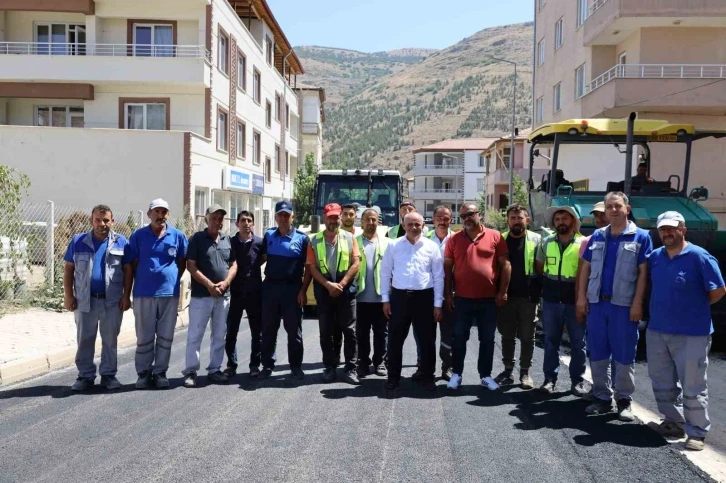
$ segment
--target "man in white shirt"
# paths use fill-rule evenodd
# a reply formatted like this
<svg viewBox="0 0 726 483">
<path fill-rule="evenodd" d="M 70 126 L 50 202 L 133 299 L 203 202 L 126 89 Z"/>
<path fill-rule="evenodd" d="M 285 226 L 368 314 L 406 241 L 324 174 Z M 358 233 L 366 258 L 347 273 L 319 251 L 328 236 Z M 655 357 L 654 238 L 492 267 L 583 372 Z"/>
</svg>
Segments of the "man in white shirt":
<svg viewBox="0 0 726 483">
<path fill-rule="evenodd" d="M 415 211 L 404 216 L 406 235 L 392 242 L 382 259 L 381 276 L 381 293 L 384 313 L 389 320 L 389 345 L 387 390 L 398 388 L 402 365 L 402 349 L 412 323 L 418 334 L 421 353 L 421 369 L 424 389 L 430 391 L 437 390 L 434 380 L 435 364 L 435 354 L 436 322 L 440 322 L 443 317 L 442 313 L 444 281 L 443 259 L 438 245 L 430 239 L 422 237 L 423 217 Z"/>
</svg>

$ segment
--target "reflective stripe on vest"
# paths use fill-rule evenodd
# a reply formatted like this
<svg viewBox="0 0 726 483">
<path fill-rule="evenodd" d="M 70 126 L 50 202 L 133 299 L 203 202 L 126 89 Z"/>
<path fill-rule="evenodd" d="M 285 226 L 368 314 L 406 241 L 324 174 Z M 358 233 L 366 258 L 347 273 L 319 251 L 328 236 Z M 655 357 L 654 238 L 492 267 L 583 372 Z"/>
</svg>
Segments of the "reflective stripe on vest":
<svg viewBox="0 0 726 483">
<path fill-rule="evenodd" d="M 337 266 L 336 273 L 343 273 L 347 272 L 350 266 L 350 251 L 352 247 L 348 247 L 348 242 L 345 236 L 339 232 L 337 236 Z M 314 236 L 315 244 L 315 249 L 317 257 L 318 265 L 322 275 L 327 276 L 329 273 L 329 268 L 327 265 L 326 242 L 324 236 L 324 232 L 320 232 Z"/>
<path fill-rule="evenodd" d="M 540 240 L 536 234 L 527 230 L 526 235 L 524 258 L 525 260 L 525 276 L 536 276 L 534 269 L 534 262 L 537 246 Z M 502 234 L 503 239 L 507 239 L 510 233 L 507 231 Z"/>
<path fill-rule="evenodd" d="M 375 242 L 374 281 L 374 286 L 376 294 L 380 295 L 380 281 L 381 261 L 388 242 L 385 238 L 377 237 Z M 358 294 L 362 293 L 365 289 L 366 278 L 367 274 L 367 261 L 365 253 L 365 248 L 363 236 L 359 235 L 357 238 L 361 259 L 357 276 Z"/>
<path fill-rule="evenodd" d="M 560 248 L 556 235 L 549 237 L 545 240 L 545 252 L 544 275 L 552 280 L 575 282 L 579 260 L 579 250 L 582 237 L 578 232 L 562 253 Z"/>
</svg>

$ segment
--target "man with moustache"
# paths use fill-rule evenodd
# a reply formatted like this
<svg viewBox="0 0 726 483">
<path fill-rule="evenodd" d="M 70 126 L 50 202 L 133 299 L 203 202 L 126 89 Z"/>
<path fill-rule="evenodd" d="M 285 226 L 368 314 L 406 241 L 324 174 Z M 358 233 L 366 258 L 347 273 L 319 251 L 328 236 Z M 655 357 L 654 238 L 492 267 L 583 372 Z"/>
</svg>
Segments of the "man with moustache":
<svg viewBox="0 0 726 483">
<path fill-rule="evenodd" d="M 413 201 L 409 200 L 404 200 L 399 207 L 399 212 L 402 223 L 398 225 L 394 226 L 389 229 L 387 234 L 388 238 L 396 239 L 402 237 L 406 234 L 406 230 L 403 222 L 405 217 L 409 213 L 417 211 Z M 425 225 L 423 228 L 423 235 L 426 236 L 429 231 Z"/>
<path fill-rule="evenodd" d="M 122 267 L 124 250 L 128 242 L 124 236 L 113 231 L 114 218 L 111 209 L 105 205 L 98 205 L 93 208 L 90 218 L 92 231 L 73 236 L 66 251 L 63 279 L 64 297 L 64 309 L 73 311 L 77 330 L 77 349 L 75 361 L 79 376 L 70 388 L 74 391 L 83 391 L 94 385 L 96 370 L 94 358 L 96 336 L 100 329 L 102 348 L 99 370 L 102 386 L 110 391 L 123 387 L 116 377 L 117 369 L 117 340 L 120 330 L 124 311 L 129 310 L 129 300 L 124 295 L 124 281 L 125 273 Z"/>
<path fill-rule="evenodd" d="M 534 266 L 537 248 L 541 241 L 541 236 L 526 229 L 530 219 L 526 207 L 514 203 L 507 208 L 506 214 L 509 231 L 502 234 L 507 244 L 512 273 L 509 285 L 506 305 L 497 310 L 498 329 L 502 338 L 502 359 L 505 369 L 494 380 L 501 385 L 509 385 L 515 383 L 512 376 L 515 362 L 516 338 L 519 334 L 521 345 L 519 362 L 520 370 L 519 380 L 523 389 L 534 389 L 534 384 L 530 372 L 534 348 L 536 308 L 541 295 L 541 283 Z"/>
<path fill-rule="evenodd" d="M 605 208 L 609 226 L 596 230 L 591 237 L 581 259 L 583 264 L 580 279 L 577 306 L 578 317 L 582 320 L 587 317 L 588 326 L 587 335 L 593 381 L 593 393 L 596 399 L 586 410 L 588 414 L 603 414 L 612 411 L 613 388 L 617 404 L 618 418 L 623 421 L 635 421 L 631 407 L 632 395 L 635 390 L 635 359 L 639 334 L 638 324 L 643 314 L 643 304 L 647 283 L 647 257 L 652 250 L 652 241 L 648 232 L 637 227 L 628 217 L 630 210 L 627 196 L 621 192 L 609 192 L 605 198 Z M 610 373 L 611 357 L 617 369 L 613 378 Z"/>
<path fill-rule="evenodd" d="M 355 235 L 355 222 L 357 218 L 357 208 L 356 204 L 349 203 L 341 206 L 341 229 L 354 235 Z"/>
<path fill-rule="evenodd" d="M 125 303 L 130 303 L 131 286 L 133 282 L 134 310 L 137 342 L 135 364 L 138 377 L 136 384 L 136 389 L 148 389 L 153 382 L 156 388 L 169 388 L 169 381 L 166 377 L 177 318 L 181 278 L 186 268 L 187 239 L 182 232 L 167 224 L 169 213 L 169 204 L 160 198 L 151 202 L 147 214 L 151 223 L 145 227 L 137 229 L 131 236 L 125 252 Z"/>
<path fill-rule="evenodd" d="M 422 235 L 424 223 L 421 215 L 414 212 L 403 217 L 407 235 L 393 241 L 383 257 L 381 271 L 381 293 L 384 314 L 389 320 L 389 349 L 387 389 L 392 390 L 398 388 L 402 366 L 402 349 L 412 323 L 418 332 L 421 351 L 421 364 L 423 388 L 428 391 L 436 391 L 436 385 L 434 381 L 435 363 L 435 323 L 442 320 L 443 290 L 444 286 L 443 263 L 440 251 L 435 243 Z"/>
<path fill-rule="evenodd" d="M 357 347 L 355 334 L 356 314 L 357 275 L 359 264 L 359 255 L 357 241 L 349 232 L 340 229 L 341 206 L 336 203 L 330 203 L 324 207 L 324 218 L 325 230 L 314 235 L 308 245 L 306 265 L 314 281 L 314 292 L 318 307 L 321 348 L 325 367 L 322 379 L 328 384 L 336 379 L 337 365 L 335 359 L 335 330 L 341 331 L 344 338 L 345 374 L 344 381 L 356 385 L 360 383 L 356 370 Z"/>
<path fill-rule="evenodd" d="M 499 232 L 485 228 L 481 221 L 478 205 L 471 203 L 465 203 L 460 207 L 459 214 L 464 223 L 464 229 L 452 236 L 446 245 L 445 254 L 445 286 L 446 302 L 450 310 L 456 310 L 452 345 L 453 373 L 447 387 L 455 391 L 461 386 L 467 344 L 472 324 L 476 323 L 479 339 L 478 369 L 481 385 L 492 391 L 500 388 L 491 376 L 497 320 L 496 309 L 507 303 L 507 294 L 511 273 L 511 267 L 508 257 L 507 245 Z M 457 291 L 454 297 L 454 284 Z"/>
<path fill-rule="evenodd" d="M 186 367 L 182 373 L 185 377 L 184 382 L 185 387 L 195 387 L 197 372 L 200 367 L 200 348 L 207 325 L 211 318 L 210 359 L 207 378 L 212 383 L 226 383 L 229 377 L 219 370 L 223 361 L 227 320 L 230 303 L 229 287 L 237 272 L 237 266 L 229 236 L 221 232 L 224 224 L 224 218 L 227 212 L 219 205 L 213 204 L 207 208 L 205 218 L 208 228 L 194 234 L 189 241 L 187 253 L 187 267 L 192 278 L 191 285 L 191 299 L 189 309 L 189 323 L 186 350 Z"/>
<path fill-rule="evenodd" d="M 261 288 L 262 284 L 261 269 L 261 262 L 262 238 L 254 235 L 254 213 L 245 210 L 238 213 L 236 224 L 239 231 L 236 236 L 231 238 L 232 251 L 237 263 L 237 273 L 230 286 L 231 298 L 229 312 L 227 320 L 227 332 L 225 346 L 227 357 L 227 368 L 224 373 L 231 377 L 236 374 L 238 363 L 236 345 L 243 311 L 246 312 L 250 329 L 251 349 L 249 365 L 249 377 L 256 377 L 260 375 L 261 353 L 261 336 L 262 332 L 261 319 L 262 306 L 261 301 Z"/>
<path fill-rule="evenodd" d="M 576 300 L 576 278 L 579 261 L 579 252 L 582 236 L 579 232 L 580 222 L 577 212 L 571 206 L 550 206 L 545 213 L 545 219 L 549 227 L 554 228 L 555 233 L 543 239 L 538 249 L 535 264 L 536 271 L 543 277 L 542 310 L 545 345 L 543 369 L 545 379 L 539 390 L 548 394 L 554 392 L 556 388 L 560 364 L 559 353 L 564 327 L 567 327 L 571 349 L 571 361 L 569 369 L 571 384 L 571 392 L 575 395 L 581 397 L 587 394 L 588 390 L 584 381 L 586 367 L 585 326 L 577 321 L 575 308 Z"/>
<path fill-rule="evenodd" d="M 707 377 L 708 357 L 713 329 L 710 306 L 718 302 L 726 293 L 725 285 L 716 259 L 701 247 L 695 246 L 685 240 L 686 229 L 684 217 L 679 212 L 669 211 L 660 215 L 657 220 L 657 228 L 664 246 L 653 251 L 648 258 L 648 267 L 651 277 L 650 322 L 646 333 L 648 370 L 658 408 L 665 418 L 660 424 L 650 423 L 662 436 L 684 437 L 684 427 L 688 437 L 684 448 L 696 451 L 703 450 L 711 424 L 708 412 L 708 394 Z"/>
<path fill-rule="evenodd" d="M 357 242 L 361 256 L 357 280 L 358 290 L 356 302 L 357 315 L 356 320 L 356 337 L 358 345 L 358 365 L 357 372 L 359 377 L 364 377 L 370 373 L 370 365 L 373 364 L 376 376 L 388 376 L 386 365 L 387 357 L 388 323 L 383 311 L 381 292 L 381 271 L 382 259 L 388 249 L 391 242 L 387 237 L 380 237 L 376 234 L 379 223 L 379 213 L 376 209 L 368 208 L 362 214 L 361 221 L 363 233 L 357 237 Z M 370 355 L 371 349 L 370 338 L 371 329 L 373 333 L 373 356 L 371 361 Z"/>
</svg>

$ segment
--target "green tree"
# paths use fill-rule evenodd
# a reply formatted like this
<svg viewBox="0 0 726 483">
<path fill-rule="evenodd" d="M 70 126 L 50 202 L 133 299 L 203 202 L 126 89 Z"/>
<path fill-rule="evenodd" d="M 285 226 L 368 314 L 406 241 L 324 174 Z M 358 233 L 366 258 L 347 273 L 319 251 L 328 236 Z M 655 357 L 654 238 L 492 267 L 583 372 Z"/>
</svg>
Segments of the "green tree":
<svg viewBox="0 0 726 483">
<path fill-rule="evenodd" d="M 15 293 L 25 282 L 23 275 L 26 268 L 30 266 L 27 246 L 29 242 L 27 234 L 23 230 L 21 211 L 21 204 L 30 185 L 30 177 L 8 166 L 0 165 L 0 238 L 6 240 L 7 245 L 0 240 L 0 258 L 6 258 L 6 264 L 4 268 L 0 268 L 0 297 L 4 299 L 12 299 Z"/>
<path fill-rule="evenodd" d="M 293 190 L 293 203 L 295 214 L 294 222 L 296 226 L 305 225 L 310 225 L 310 217 L 313 213 L 314 205 L 314 192 L 318 169 L 315 163 L 313 152 L 305 154 L 305 161 L 304 165 L 299 167 L 294 179 Z"/>
<path fill-rule="evenodd" d="M 487 205 L 486 193 L 482 193 L 478 202 L 480 211 L 485 213 L 484 220 L 485 225 L 491 228 L 501 231 L 507 229 L 506 210 L 498 210 L 491 206 Z M 515 173 L 513 177 L 513 193 L 514 203 L 520 204 L 528 208 L 528 193 L 526 187 L 526 183 Z"/>
</svg>

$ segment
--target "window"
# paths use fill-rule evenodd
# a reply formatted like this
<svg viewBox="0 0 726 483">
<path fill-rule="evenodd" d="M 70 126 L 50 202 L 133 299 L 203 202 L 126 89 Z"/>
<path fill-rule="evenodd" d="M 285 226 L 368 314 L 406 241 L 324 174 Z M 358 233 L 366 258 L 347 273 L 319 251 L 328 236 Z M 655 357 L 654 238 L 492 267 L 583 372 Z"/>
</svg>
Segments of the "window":
<svg viewBox="0 0 726 483">
<path fill-rule="evenodd" d="M 280 122 L 281 118 L 281 98 L 279 94 L 276 94 L 275 97 L 275 112 L 274 110 L 275 116 L 275 120 L 279 122 Z"/>
<path fill-rule="evenodd" d="M 484 178 L 480 178 L 478 179 L 477 180 L 477 192 L 481 193 L 485 191 L 485 180 Z"/>
<path fill-rule="evenodd" d="M 272 106 L 270 102 L 266 100 L 266 126 L 271 129 L 272 121 Z"/>
<path fill-rule="evenodd" d="M 539 123 L 542 122 L 543 116 L 543 97 L 541 97 L 536 100 L 535 115 L 535 122 Z"/>
<path fill-rule="evenodd" d="M 247 86 L 246 85 L 246 56 L 240 51 L 238 51 L 238 58 L 237 81 L 237 85 L 240 90 L 246 91 Z"/>
<path fill-rule="evenodd" d="M 124 118 L 125 118 L 124 129 L 165 130 L 169 128 L 167 125 L 167 104 L 163 103 L 134 103 L 130 102 L 124 104 L 125 113 Z"/>
<path fill-rule="evenodd" d="M 561 109 L 561 83 L 558 83 L 558 84 L 554 86 L 553 93 L 553 112 L 559 112 Z"/>
<path fill-rule="evenodd" d="M 268 65 L 272 65 L 273 61 L 273 46 L 272 39 L 268 36 L 266 36 L 266 58 Z"/>
<path fill-rule="evenodd" d="M 585 92 L 585 63 L 576 69 L 575 74 L 575 100 L 583 96 Z"/>
<path fill-rule="evenodd" d="M 73 106 L 36 106 L 35 126 L 56 127 L 63 127 L 84 128 L 84 108 Z"/>
<path fill-rule="evenodd" d="M 237 131 L 237 157 L 245 160 L 246 154 L 246 127 L 245 123 L 238 119 L 236 133 Z"/>
<path fill-rule="evenodd" d="M 220 28 L 218 38 L 218 69 L 229 76 L 229 38 L 225 32 Z"/>
<path fill-rule="evenodd" d="M 257 104 L 261 104 L 261 76 L 260 72 L 256 69 L 254 69 L 253 74 L 253 99 Z"/>
<path fill-rule="evenodd" d="M 583 25 L 588 16 L 588 0 L 577 0 L 577 26 L 578 28 Z"/>
<path fill-rule="evenodd" d="M 271 170 L 272 172 L 272 165 L 271 167 L 272 162 L 270 158 L 269 157 L 265 157 L 265 164 L 264 168 L 265 176 L 265 180 L 267 183 L 271 183 L 272 175 Z"/>
<path fill-rule="evenodd" d="M 36 54 L 41 55 L 86 55 L 86 30 L 85 25 L 58 23 L 36 23 L 35 28 Z"/>
<path fill-rule="evenodd" d="M 285 166 L 285 174 L 289 179 L 290 173 L 290 165 L 291 163 L 290 156 L 289 152 L 286 151 Z"/>
<path fill-rule="evenodd" d="M 238 214 L 242 211 L 247 209 L 248 195 L 241 193 L 230 193 L 230 209 L 229 218 L 236 220 Z"/>
<path fill-rule="evenodd" d="M 277 144 L 275 144 L 274 157 L 274 166 L 275 172 L 280 172 L 280 160 L 281 162 L 280 155 L 280 146 Z"/>
<path fill-rule="evenodd" d="M 511 150 L 509 146 L 507 146 L 503 148 L 502 153 L 502 162 L 505 168 L 509 168 L 510 158 L 510 154 Z"/>
<path fill-rule="evenodd" d="M 288 103 L 285 103 L 285 119 L 286 129 L 290 130 L 290 108 Z"/>
<path fill-rule="evenodd" d="M 173 57 L 175 52 L 174 41 L 174 29 L 173 25 L 163 24 L 133 24 L 133 55 L 147 57 Z"/>
<path fill-rule="evenodd" d="M 253 133 L 253 164 L 260 166 L 261 161 L 261 136 L 259 132 L 255 131 Z"/>
<path fill-rule="evenodd" d="M 554 49 L 557 50 L 563 45 L 563 18 L 560 18 L 555 25 L 555 30 Z"/>
<path fill-rule="evenodd" d="M 270 210 L 263 210 L 262 222 L 263 224 L 263 230 L 266 230 L 270 228 Z"/>
<path fill-rule="evenodd" d="M 546 0 L 539 0 L 539 9 L 541 9 L 545 6 L 546 2 Z"/>
<path fill-rule="evenodd" d="M 620 65 L 624 65 L 627 64 L 627 52 L 624 52 L 619 55 L 618 62 Z"/>
<path fill-rule="evenodd" d="M 478 167 L 480 168 L 484 168 L 485 166 L 485 158 L 482 154 L 481 156 L 480 154 L 478 162 Z"/>
<path fill-rule="evenodd" d="M 537 66 L 540 66 L 544 64 L 545 58 L 545 40 L 543 39 L 538 43 L 537 48 Z"/>
<path fill-rule="evenodd" d="M 217 138 L 217 149 L 221 151 L 228 151 L 229 139 L 229 134 L 228 113 L 224 110 L 218 106 Z"/>
<path fill-rule="evenodd" d="M 207 198 L 207 188 L 195 187 L 195 215 L 200 216 L 205 216 L 205 211 L 208 205 Z"/>
</svg>

